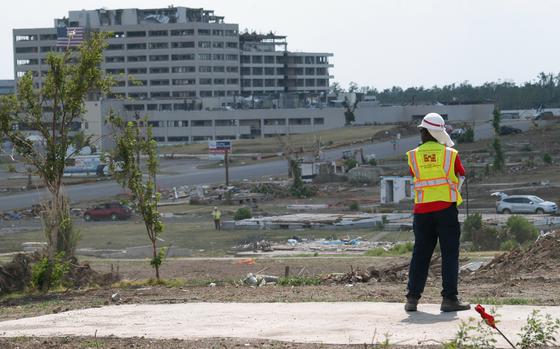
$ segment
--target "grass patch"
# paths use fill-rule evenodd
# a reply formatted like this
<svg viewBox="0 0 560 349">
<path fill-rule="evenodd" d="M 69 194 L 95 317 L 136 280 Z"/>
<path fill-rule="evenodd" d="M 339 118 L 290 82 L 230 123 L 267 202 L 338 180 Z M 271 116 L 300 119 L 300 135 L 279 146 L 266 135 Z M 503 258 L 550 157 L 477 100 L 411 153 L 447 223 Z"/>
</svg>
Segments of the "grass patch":
<svg viewBox="0 0 560 349">
<path fill-rule="evenodd" d="M 288 143 L 295 149 L 303 148 L 305 152 L 310 150 L 315 146 L 317 138 L 325 145 L 335 146 L 339 144 L 350 144 L 359 140 L 368 141 L 377 134 L 386 130 L 392 129 L 395 126 L 387 125 L 382 125 L 378 126 L 354 126 L 316 132 L 312 135 L 308 134 L 292 135 L 289 137 L 283 136 L 283 141 Z M 252 153 L 259 152 L 265 154 L 277 153 L 283 151 L 282 146 L 275 137 L 266 139 L 237 140 L 233 141 L 234 150 L 235 154 Z M 199 143 L 195 144 L 171 146 L 162 147 L 159 153 L 190 154 L 207 154 L 208 148 L 208 143 Z"/>
<path fill-rule="evenodd" d="M 534 299 L 530 298 L 506 298 L 484 297 L 479 298 L 475 298 L 470 301 L 474 304 L 478 304 L 499 305 L 532 305 L 538 303 Z"/>
<path fill-rule="evenodd" d="M 187 280 L 179 278 L 169 279 L 161 279 L 159 280 L 151 278 L 150 279 L 134 280 L 123 280 L 112 284 L 112 287 L 117 288 L 139 288 L 149 286 L 163 286 L 171 288 L 176 288 L 183 287 L 187 285 Z"/>
<path fill-rule="evenodd" d="M 302 277 L 295 276 L 291 277 L 280 277 L 277 284 L 281 286 L 305 286 L 320 285 L 321 281 L 322 280 L 318 277 L 308 277 L 306 276 Z"/>
<path fill-rule="evenodd" d="M 243 241 L 268 240 L 274 242 L 284 242 L 293 237 L 295 231 L 287 230 L 215 230 L 208 210 L 207 219 L 194 218 L 188 221 L 182 218 L 175 221 L 171 219 L 165 222 L 165 226 L 162 238 L 161 246 L 172 246 L 176 248 L 184 248 L 190 250 L 193 256 L 216 257 L 227 255 L 231 248 Z M 78 243 L 78 248 L 109 249 L 124 249 L 128 247 L 143 246 L 149 245 L 149 241 L 146 235 L 144 224 L 136 218 L 132 220 L 117 222 L 97 222 L 76 224 L 81 233 L 81 239 Z M 22 243 L 28 241 L 44 241 L 44 235 L 41 230 L 29 232 L 22 232 L 1 236 L 0 253 L 20 251 Z M 347 234 L 335 232 L 331 230 L 302 230 L 295 233 L 302 238 L 313 239 L 339 237 Z M 359 233 L 364 240 L 369 240 L 381 233 L 374 231 L 360 230 Z"/>
<path fill-rule="evenodd" d="M 363 254 L 366 256 L 378 257 L 381 256 L 398 256 L 407 254 L 412 252 L 414 243 L 410 241 L 404 243 L 396 245 L 387 250 L 384 248 L 380 247 L 368 250 Z"/>
<path fill-rule="evenodd" d="M 79 349 L 83 349 L 100 348 L 104 348 L 104 345 L 102 341 L 95 339 L 89 339 L 91 340 L 86 340 L 80 343 Z"/>
</svg>

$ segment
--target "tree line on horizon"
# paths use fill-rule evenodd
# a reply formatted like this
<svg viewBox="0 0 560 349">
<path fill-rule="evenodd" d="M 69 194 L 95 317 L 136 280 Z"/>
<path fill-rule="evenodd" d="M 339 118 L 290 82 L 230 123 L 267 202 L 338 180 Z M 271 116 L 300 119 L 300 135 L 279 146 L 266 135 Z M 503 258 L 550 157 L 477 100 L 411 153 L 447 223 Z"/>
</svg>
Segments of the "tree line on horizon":
<svg viewBox="0 0 560 349">
<path fill-rule="evenodd" d="M 541 72 L 535 80 L 519 84 L 509 81 L 487 82 L 478 86 L 474 86 L 467 81 L 441 86 L 435 86 L 428 88 L 422 86 L 403 88 L 399 86 L 381 90 L 371 86 L 359 86 L 356 82 L 351 82 L 346 90 L 337 82 L 333 82 L 330 87 L 331 92 L 356 92 L 374 96 L 382 104 L 398 105 L 431 104 L 437 103 L 450 104 L 493 103 L 500 109 L 532 109 L 560 107 L 560 74 L 547 73 Z"/>
</svg>

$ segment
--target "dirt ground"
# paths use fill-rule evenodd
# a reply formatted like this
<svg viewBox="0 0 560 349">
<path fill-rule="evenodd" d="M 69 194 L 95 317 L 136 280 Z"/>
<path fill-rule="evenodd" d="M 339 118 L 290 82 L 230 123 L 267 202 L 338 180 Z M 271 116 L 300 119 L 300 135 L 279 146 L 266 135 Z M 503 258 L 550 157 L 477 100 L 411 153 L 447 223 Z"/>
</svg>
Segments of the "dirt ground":
<svg viewBox="0 0 560 349">
<path fill-rule="evenodd" d="M 119 264 L 119 272 L 124 280 L 136 280 L 111 286 L 53 292 L 46 295 L 34 294 L 20 295 L 14 294 L 0 298 L 0 317 L 5 320 L 47 314 L 70 310 L 114 304 L 110 297 L 117 292 L 120 299 L 116 304 L 147 303 L 151 304 L 164 303 L 209 302 L 219 300 L 225 302 L 257 302 L 378 301 L 403 302 L 406 286 L 406 274 L 391 282 L 371 280 L 367 283 L 348 284 L 331 281 L 326 276 L 331 273 L 345 273 L 355 269 L 365 270 L 369 267 L 384 268 L 394 265 L 401 265 L 408 261 L 408 257 L 366 257 L 362 258 L 346 257 L 332 258 L 309 257 L 288 259 L 257 259 L 254 265 L 239 264 L 240 259 L 167 260 L 161 271 L 164 278 L 176 280 L 165 286 L 150 285 L 144 281 L 154 275 L 146 260 Z M 528 271 L 497 281 L 484 277 L 478 278 L 463 272 L 460 287 L 461 297 L 473 303 L 555 305 L 560 305 L 560 277 L 556 270 L 548 270 L 535 277 Z M 249 273 L 283 276 L 286 265 L 290 267 L 291 274 L 325 279 L 320 285 L 296 286 L 267 285 L 260 287 L 243 286 L 241 280 Z M 439 293 L 441 280 L 436 272 L 428 280 L 423 302 L 437 303 L 441 301 Z M 100 272 L 110 271 L 110 264 L 93 260 L 92 267 Z M 216 287 L 210 287 L 210 283 L 215 283 Z"/>
<path fill-rule="evenodd" d="M 281 302 L 381 302 L 403 302 L 406 285 L 406 272 L 396 273 L 391 281 L 376 281 L 384 278 L 372 279 L 366 283 L 338 282 L 328 275 L 372 268 L 379 270 L 401 270 L 408 263 L 408 257 L 306 257 L 306 258 L 260 259 L 253 260 L 249 263 L 242 263 L 243 259 L 225 258 L 203 259 L 170 259 L 163 265 L 162 274 L 168 281 L 166 286 L 154 285 L 144 281 L 153 275 L 146 261 L 122 261 L 117 265 L 100 259 L 90 262 L 98 272 L 104 272 L 117 267 L 123 279 L 130 280 L 104 287 L 96 287 L 39 294 L 13 294 L 0 298 L 0 319 L 5 320 L 63 312 L 68 310 L 98 307 L 111 304 L 170 304 L 196 302 Z M 460 291 L 462 298 L 472 303 L 505 304 L 560 305 L 560 278 L 558 271 L 560 240 L 558 236 L 550 235 L 526 251 L 517 250 L 496 256 L 490 263 L 477 272 L 461 272 Z M 196 341 L 103 338 L 14 338 L 0 340 L 0 348 L 230 348 L 241 347 L 264 348 L 337 348 L 341 346 L 219 339 Z M 287 265 L 292 275 L 323 280 L 320 284 L 301 286 L 265 285 L 261 287 L 245 286 L 240 280 L 248 273 L 275 275 L 283 275 Z M 433 263 L 426 289 L 421 302 L 437 304 L 440 300 L 440 278 L 438 274 L 438 263 Z"/>
<path fill-rule="evenodd" d="M 157 349 L 215 349 L 248 348 L 291 349 L 299 348 L 302 349 L 327 349 L 360 348 L 365 349 L 372 348 L 382 348 L 384 344 L 342 345 L 312 344 L 280 342 L 276 341 L 254 340 L 249 339 L 245 340 L 233 338 L 224 338 L 197 340 L 193 340 L 189 341 L 176 339 L 170 340 L 158 340 L 143 338 L 104 338 L 82 337 L 66 337 L 64 338 L 22 338 L 10 339 L 0 338 L 0 347 L 4 349 L 72 349 L 76 348 L 85 349 L 125 349 L 134 348 Z M 393 348 L 405 349 L 418 348 L 437 348 L 437 346 L 390 346 Z"/>
</svg>

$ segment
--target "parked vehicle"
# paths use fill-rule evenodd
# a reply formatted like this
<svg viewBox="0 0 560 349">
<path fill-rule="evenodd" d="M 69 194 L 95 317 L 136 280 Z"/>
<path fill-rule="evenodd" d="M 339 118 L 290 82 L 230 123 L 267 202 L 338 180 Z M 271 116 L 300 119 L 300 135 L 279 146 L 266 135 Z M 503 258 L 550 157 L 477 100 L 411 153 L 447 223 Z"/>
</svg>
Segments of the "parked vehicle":
<svg viewBox="0 0 560 349">
<path fill-rule="evenodd" d="M 456 128 L 450 133 L 450 137 L 453 139 L 456 139 L 465 134 L 466 130 L 463 128 Z"/>
<path fill-rule="evenodd" d="M 558 207 L 556 203 L 544 200 L 536 196 L 528 195 L 513 195 L 509 196 L 499 193 L 503 195 L 495 195 L 500 196 L 496 204 L 496 212 L 501 214 L 522 213 L 534 213 L 538 214 L 551 213 L 555 213 L 558 211 Z"/>
<path fill-rule="evenodd" d="M 505 135 L 516 134 L 522 133 L 522 131 L 521 129 L 509 126 L 502 126 L 501 125 L 499 134 L 501 135 Z"/>
<path fill-rule="evenodd" d="M 122 205 L 119 203 L 106 203 L 97 206 L 93 208 L 89 209 L 84 212 L 83 217 L 85 221 L 97 220 L 106 219 L 110 219 L 114 221 L 119 220 L 123 220 L 128 219 L 132 216 L 132 211 L 129 207 Z"/>
</svg>

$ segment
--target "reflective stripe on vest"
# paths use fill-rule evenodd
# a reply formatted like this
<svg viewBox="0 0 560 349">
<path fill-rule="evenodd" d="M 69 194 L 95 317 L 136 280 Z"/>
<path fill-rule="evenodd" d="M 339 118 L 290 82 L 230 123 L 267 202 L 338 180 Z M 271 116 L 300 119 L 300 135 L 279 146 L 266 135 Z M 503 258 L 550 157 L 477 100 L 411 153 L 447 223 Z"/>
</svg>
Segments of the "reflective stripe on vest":
<svg viewBox="0 0 560 349">
<path fill-rule="evenodd" d="M 410 152 L 410 160 L 412 164 L 413 168 L 414 176 L 415 178 L 419 178 L 420 174 L 418 165 L 416 157 L 416 154 L 417 150 L 415 149 L 411 151 Z"/>
</svg>

